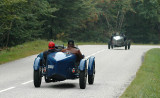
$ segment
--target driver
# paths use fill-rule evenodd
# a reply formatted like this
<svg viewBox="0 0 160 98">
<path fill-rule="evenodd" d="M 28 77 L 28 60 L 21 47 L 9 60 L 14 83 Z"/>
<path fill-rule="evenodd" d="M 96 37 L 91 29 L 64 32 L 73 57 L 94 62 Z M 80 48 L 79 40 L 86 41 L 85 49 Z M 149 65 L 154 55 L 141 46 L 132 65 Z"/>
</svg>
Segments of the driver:
<svg viewBox="0 0 160 98">
<path fill-rule="evenodd" d="M 75 54 L 77 57 L 78 58 L 77 60 L 79 63 L 82 58 L 83 60 L 83 56 L 80 51 L 80 50 L 75 47 L 74 45 L 74 41 L 73 40 L 69 40 L 68 43 L 68 47 L 67 48 L 62 50 L 62 52 L 69 52 Z"/>
<path fill-rule="evenodd" d="M 57 51 L 55 48 L 55 43 L 51 41 L 52 42 L 49 42 L 48 46 L 48 50 L 43 52 L 43 64 L 46 64 L 47 55 L 54 52 L 58 52 Z"/>
</svg>

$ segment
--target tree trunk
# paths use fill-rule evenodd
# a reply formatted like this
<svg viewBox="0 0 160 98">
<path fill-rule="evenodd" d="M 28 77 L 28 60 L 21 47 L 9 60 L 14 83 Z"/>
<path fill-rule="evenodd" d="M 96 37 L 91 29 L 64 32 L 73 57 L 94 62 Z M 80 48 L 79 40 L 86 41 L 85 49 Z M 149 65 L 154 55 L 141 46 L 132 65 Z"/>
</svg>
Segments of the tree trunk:
<svg viewBox="0 0 160 98">
<path fill-rule="evenodd" d="M 122 13 L 122 17 L 120 21 L 119 28 L 119 30 L 120 32 L 123 24 L 124 18 L 124 13 Z"/>
<path fill-rule="evenodd" d="M 106 19 L 109 31 L 113 30 L 112 29 L 112 26 L 110 24 L 108 19 L 106 15 L 105 14 L 105 19 Z"/>
<path fill-rule="evenodd" d="M 12 26 L 12 21 L 10 24 L 10 29 L 7 35 L 7 38 L 6 47 L 8 47 L 9 39 Z"/>
<path fill-rule="evenodd" d="M 119 12 L 118 10 L 117 17 L 116 26 L 116 30 L 118 30 L 118 26 L 119 16 Z"/>
</svg>

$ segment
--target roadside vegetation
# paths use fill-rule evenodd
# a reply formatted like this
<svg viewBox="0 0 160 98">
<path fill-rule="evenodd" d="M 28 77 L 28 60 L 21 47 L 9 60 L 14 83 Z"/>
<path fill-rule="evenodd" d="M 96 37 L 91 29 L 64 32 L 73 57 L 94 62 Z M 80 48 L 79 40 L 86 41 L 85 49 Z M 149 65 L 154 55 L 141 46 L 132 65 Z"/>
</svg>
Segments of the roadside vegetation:
<svg viewBox="0 0 160 98">
<path fill-rule="evenodd" d="M 37 54 L 47 49 L 48 42 L 43 40 L 36 40 L 38 41 L 28 42 L 21 45 L 18 45 L 14 47 L 8 48 L 4 50 L 0 51 L 0 64 L 15 60 L 21 58 L 36 54 Z"/>
<path fill-rule="evenodd" d="M 21 44 L 23 45 L 19 45 L 9 48 L 5 49 L 1 51 L 0 52 L 0 64 L 1 64 L 11 61 L 15 60 L 29 56 L 36 54 L 37 54 L 44 51 L 48 49 L 48 42 L 50 41 L 42 40 L 35 40 L 37 41 L 28 42 Z M 100 44 L 106 44 L 104 43 L 87 42 L 76 42 L 76 45 L 88 45 L 86 44 L 92 45 L 97 44 L 95 45 Z M 57 41 L 59 40 L 55 41 L 54 41 L 56 45 L 63 45 L 63 43 L 65 47 L 67 44 L 67 42 Z"/>
<path fill-rule="evenodd" d="M 87 42 L 107 42 L 112 34 L 113 33 L 118 32 L 125 33 L 129 39 L 130 39 L 135 43 L 160 43 L 160 13 L 160 0 L 0 0 L 0 50 L 5 48 L 14 46 L 22 44 L 26 42 L 35 40 L 39 38 L 49 40 L 53 39 L 56 40 L 61 40 L 65 41 L 71 39 L 78 41 Z"/>
<path fill-rule="evenodd" d="M 160 98 L 160 49 L 158 48 L 154 48 L 156 49 L 152 49 L 147 52 L 144 58 L 144 61 L 142 65 L 136 74 L 136 78 L 134 79 L 130 85 L 123 94 L 120 98 Z"/>
</svg>

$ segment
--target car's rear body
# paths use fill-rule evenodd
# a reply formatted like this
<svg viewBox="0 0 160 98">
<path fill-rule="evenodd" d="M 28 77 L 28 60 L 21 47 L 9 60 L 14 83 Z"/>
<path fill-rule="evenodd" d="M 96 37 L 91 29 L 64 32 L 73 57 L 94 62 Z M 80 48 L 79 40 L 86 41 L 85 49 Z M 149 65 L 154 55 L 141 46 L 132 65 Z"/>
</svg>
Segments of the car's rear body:
<svg viewBox="0 0 160 98">
<path fill-rule="evenodd" d="M 85 58 L 81 59 L 81 61 L 79 62 L 77 62 L 77 58 L 75 54 L 70 53 L 66 52 L 67 53 L 59 52 L 52 52 L 54 53 L 47 54 L 47 56 L 46 61 L 43 54 L 44 53 L 41 53 L 35 58 L 33 66 L 33 82 L 35 87 L 40 87 L 41 85 L 42 78 L 44 75 L 44 79 L 46 83 L 61 81 L 68 79 L 75 79 L 79 78 L 79 85 L 81 89 L 85 89 L 86 85 L 87 77 L 88 74 L 88 82 L 89 84 L 93 84 L 94 83 L 95 71 L 95 58 L 96 57 L 92 56 Z M 87 61 L 88 59 L 88 63 L 87 65 Z M 83 56 L 84 58 L 84 55 Z"/>
<path fill-rule="evenodd" d="M 115 47 L 120 47 L 124 46 L 124 37 L 120 36 L 114 36 L 112 40 L 112 45 Z"/>
<path fill-rule="evenodd" d="M 47 60 L 47 65 L 46 67 L 47 71 L 46 76 L 50 78 L 53 78 L 54 80 L 61 81 L 67 79 L 72 79 L 76 78 L 76 70 L 75 72 L 76 68 L 75 69 L 76 65 L 76 55 L 72 54 L 65 53 L 61 52 L 54 52 L 56 53 L 52 53 L 48 55 Z"/>
</svg>

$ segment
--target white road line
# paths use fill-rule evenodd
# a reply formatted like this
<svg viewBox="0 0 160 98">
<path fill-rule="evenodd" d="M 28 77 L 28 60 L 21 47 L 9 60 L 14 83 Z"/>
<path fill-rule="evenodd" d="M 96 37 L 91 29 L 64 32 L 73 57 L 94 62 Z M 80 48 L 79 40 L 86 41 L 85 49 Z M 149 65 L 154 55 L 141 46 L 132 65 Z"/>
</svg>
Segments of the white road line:
<svg viewBox="0 0 160 98">
<path fill-rule="evenodd" d="M 91 56 L 93 56 L 99 53 L 104 51 L 105 50 L 107 49 L 102 49 L 104 50 L 97 51 L 97 52 L 90 55 L 84 58 L 87 59 Z"/>
<path fill-rule="evenodd" d="M 4 92 L 8 90 L 14 89 L 16 87 L 11 87 L 0 91 L 0 93 Z"/>
<path fill-rule="evenodd" d="M 10 90 L 16 88 L 14 87 L 9 87 L 9 88 L 2 90 L 0 90 L 0 93 Z M 28 81 L 21 84 L 23 85 L 27 84 L 34 81 L 32 80 Z"/>
<path fill-rule="evenodd" d="M 28 81 L 21 84 L 23 85 L 27 84 L 34 81 L 32 80 Z"/>
</svg>

